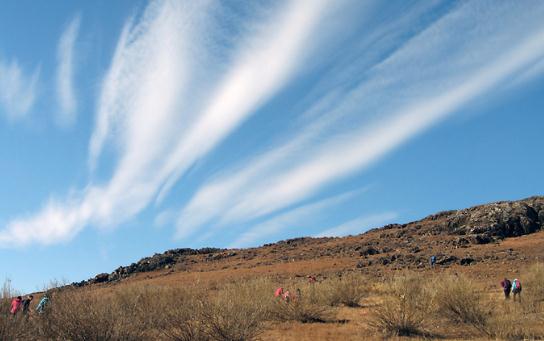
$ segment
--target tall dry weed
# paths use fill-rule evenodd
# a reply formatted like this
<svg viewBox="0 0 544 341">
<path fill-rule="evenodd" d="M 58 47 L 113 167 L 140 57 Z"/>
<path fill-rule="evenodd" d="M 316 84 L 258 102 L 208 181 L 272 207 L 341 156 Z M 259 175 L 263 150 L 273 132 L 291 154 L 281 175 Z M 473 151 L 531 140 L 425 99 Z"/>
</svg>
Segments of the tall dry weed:
<svg viewBox="0 0 544 341">
<path fill-rule="evenodd" d="M 542 323 L 539 319 L 539 315 L 532 312 L 522 305 L 512 302 L 505 301 L 497 305 L 496 310 L 489 323 L 489 335 L 495 338 L 506 340 L 536 340 L 544 338 L 544 329 Z"/>
<path fill-rule="evenodd" d="M 470 326 L 483 333 L 489 334 L 489 322 L 491 317 L 492 307 L 485 299 L 481 288 L 468 278 L 462 275 L 450 275 L 446 276 L 440 276 L 431 282 L 432 298 L 437 315 L 445 318 L 455 323 L 461 323 Z"/>
<path fill-rule="evenodd" d="M 325 304 L 332 306 L 344 305 L 350 307 L 359 307 L 362 299 L 364 298 L 369 294 L 370 288 L 368 280 L 361 274 L 353 273 L 343 275 L 342 277 L 335 277 L 313 285 L 320 293 Z"/>
<path fill-rule="evenodd" d="M 263 280 L 250 280 L 228 284 L 215 295 L 205 300 L 201 300 L 202 307 L 201 314 L 204 330 L 211 340 L 224 341 L 248 341 L 255 340 L 263 331 L 264 327 L 264 323 L 270 316 L 271 299 L 266 296 L 270 291 L 268 282 Z"/>
<path fill-rule="evenodd" d="M 430 308 L 430 301 L 429 294 L 418 277 L 414 275 L 408 275 L 395 278 L 390 282 L 385 284 L 386 295 L 381 304 L 372 309 L 371 318 L 369 322 L 369 327 L 376 332 L 382 333 L 389 336 L 393 335 L 400 336 L 420 335 L 425 334 L 426 324 L 429 316 Z"/>
<path fill-rule="evenodd" d="M 56 293 L 52 296 L 50 305 L 46 311 L 38 316 L 35 321 L 38 325 L 39 334 L 45 339 L 80 340 L 119 340 L 128 341 L 145 339 L 145 330 L 148 326 L 140 321 L 140 310 L 135 308 L 139 302 L 140 296 L 127 296 L 121 292 L 117 293 L 101 294 L 87 290 L 64 290 Z"/>
<path fill-rule="evenodd" d="M 536 263 L 531 266 L 525 272 L 524 278 L 522 279 L 523 293 L 523 303 L 527 308 L 536 313 L 544 311 L 544 264 L 540 263 Z"/>
<path fill-rule="evenodd" d="M 192 287 L 174 288 L 162 288 L 157 292 L 148 306 L 148 315 L 152 315 L 149 319 L 149 323 L 153 328 L 157 329 L 158 334 L 169 340 L 180 341 L 207 341 L 211 339 L 206 332 L 204 323 L 202 321 L 203 304 L 201 299 L 205 294 L 202 288 L 191 286 Z"/>
</svg>

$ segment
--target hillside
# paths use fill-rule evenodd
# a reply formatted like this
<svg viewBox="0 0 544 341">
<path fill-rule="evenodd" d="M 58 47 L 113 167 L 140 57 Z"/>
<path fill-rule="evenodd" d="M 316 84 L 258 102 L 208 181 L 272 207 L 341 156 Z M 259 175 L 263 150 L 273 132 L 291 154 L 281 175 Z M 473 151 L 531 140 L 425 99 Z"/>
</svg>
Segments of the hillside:
<svg viewBox="0 0 544 341">
<path fill-rule="evenodd" d="M 296 238 L 254 248 L 240 249 L 176 249 L 144 258 L 128 266 L 123 266 L 108 274 L 104 273 L 86 281 L 71 284 L 77 287 L 103 283 L 112 284 L 133 280 L 158 281 L 162 283 L 177 282 L 196 278 L 215 280 L 225 277 L 243 277 L 262 273 L 280 276 L 304 276 L 310 273 L 325 277 L 331 273 L 355 270 L 379 276 L 386 272 L 406 269 L 423 270 L 427 268 L 430 255 L 436 255 L 438 267 L 476 273 L 480 276 L 494 276 L 494 272 L 514 273 L 521 262 L 530 262 L 544 257 L 544 251 L 541 246 L 544 239 L 544 196 L 535 196 L 523 200 L 498 202 L 464 209 L 441 212 L 408 224 L 392 224 L 357 235 L 339 238 Z"/>
</svg>

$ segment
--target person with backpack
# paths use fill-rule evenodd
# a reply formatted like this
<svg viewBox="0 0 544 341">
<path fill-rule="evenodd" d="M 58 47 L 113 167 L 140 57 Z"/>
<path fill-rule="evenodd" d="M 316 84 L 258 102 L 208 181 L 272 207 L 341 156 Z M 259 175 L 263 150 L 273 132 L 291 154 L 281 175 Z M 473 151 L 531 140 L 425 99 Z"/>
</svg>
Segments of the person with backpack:
<svg viewBox="0 0 544 341">
<path fill-rule="evenodd" d="M 18 296 L 12 300 L 11 305 L 10 312 L 13 316 L 14 315 L 20 310 L 22 302 L 22 297 L 20 296 Z"/>
<path fill-rule="evenodd" d="M 49 302 L 49 298 L 47 292 L 42 298 L 39 303 L 36 309 L 37 312 L 39 313 L 43 313 L 46 307 Z"/>
<path fill-rule="evenodd" d="M 30 304 L 31 303 L 33 299 L 33 295 L 29 295 L 24 299 L 23 299 L 21 303 L 22 307 L 22 312 L 25 316 L 27 314 L 29 310 Z"/>
<path fill-rule="evenodd" d="M 521 282 L 517 278 L 513 280 L 512 285 L 513 300 L 516 301 L 516 296 L 520 295 L 519 296 L 519 300 L 521 303 L 521 293 L 522 289 Z"/>
<path fill-rule="evenodd" d="M 501 286 L 503 290 L 505 297 L 505 299 L 509 299 L 512 286 L 512 283 L 506 278 L 504 278 L 500 283 Z"/>
</svg>

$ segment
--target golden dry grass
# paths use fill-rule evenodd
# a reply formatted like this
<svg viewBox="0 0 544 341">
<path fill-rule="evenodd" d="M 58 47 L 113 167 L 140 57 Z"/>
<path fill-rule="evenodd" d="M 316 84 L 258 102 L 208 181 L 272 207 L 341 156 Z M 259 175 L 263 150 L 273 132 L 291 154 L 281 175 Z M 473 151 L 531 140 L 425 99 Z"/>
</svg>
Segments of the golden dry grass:
<svg viewBox="0 0 544 341">
<path fill-rule="evenodd" d="M 447 275 L 439 273 L 423 273 L 403 272 L 382 281 L 372 281 L 362 274 L 351 272 L 340 277 L 332 276 L 312 284 L 302 277 L 289 279 L 266 277 L 218 282 L 197 282 L 176 287 L 135 283 L 121 286 L 53 291 L 50 305 L 45 314 L 34 314 L 27 319 L 20 316 L 14 318 L 3 311 L 0 315 L 0 336 L 2 340 L 189 340 L 201 341 L 220 340 L 226 341 L 263 340 L 367 340 L 388 338 L 397 339 L 420 339 L 437 338 L 450 340 L 461 339 L 538 339 L 544 337 L 541 289 L 540 284 L 544 273 L 539 263 L 525 271 L 520 277 L 525 279 L 522 303 L 504 300 L 498 288 L 490 292 L 485 284 L 465 275 Z M 300 295 L 289 302 L 273 297 L 274 289 L 280 285 Z M 331 292 L 336 289 L 342 293 L 335 294 L 358 302 L 358 306 L 331 299 Z M 2 304 L 4 309 L 9 306 L 10 288 L 6 290 Z"/>
</svg>

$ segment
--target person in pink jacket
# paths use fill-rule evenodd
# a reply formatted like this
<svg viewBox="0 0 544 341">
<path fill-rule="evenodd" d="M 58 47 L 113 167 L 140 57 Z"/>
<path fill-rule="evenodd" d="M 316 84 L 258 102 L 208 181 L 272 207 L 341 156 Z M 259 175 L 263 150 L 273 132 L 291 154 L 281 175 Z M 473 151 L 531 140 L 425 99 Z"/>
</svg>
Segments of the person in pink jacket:
<svg viewBox="0 0 544 341">
<path fill-rule="evenodd" d="M 15 298 L 14 298 L 11 303 L 11 308 L 10 310 L 11 314 L 15 315 L 19 310 L 21 307 L 22 302 L 22 298 L 23 297 L 19 296 Z"/>
</svg>

